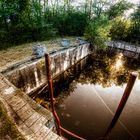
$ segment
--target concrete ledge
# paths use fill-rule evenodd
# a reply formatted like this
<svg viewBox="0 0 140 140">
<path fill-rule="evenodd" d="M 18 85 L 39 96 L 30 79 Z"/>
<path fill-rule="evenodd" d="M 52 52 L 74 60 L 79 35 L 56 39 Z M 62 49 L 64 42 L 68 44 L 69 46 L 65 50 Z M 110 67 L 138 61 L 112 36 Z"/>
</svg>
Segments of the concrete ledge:
<svg viewBox="0 0 140 140">
<path fill-rule="evenodd" d="M 15 123 L 18 129 L 25 138 L 29 140 L 52 140 L 63 139 L 53 132 L 52 130 L 55 130 L 55 126 L 53 122 L 53 117 L 52 113 L 41 106 L 34 101 L 24 93 L 11 84 L 1 73 L 0 75 L 0 96 L 2 101 L 6 107 L 8 114 L 12 119 Z"/>
<path fill-rule="evenodd" d="M 3 73 L 10 82 L 18 88 L 28 94 L 30 93 L 41 86 L 46 82 L 46 77 L 45 62 L 44 58 L 41 58 L 26 64 L 20 66 L 12 70 L 5 73 Z M 53 53 L 50 53 L 51 63 L 51 73 L 52 77 L 54 77 L 67 69 L 71 66 L 75 64 L 80 60 L 87 56 L 90 52 L 90 45 L 88 42 L 87 44 L 83 44 L 79 46 L 73 46 L 69 48 L 65 48 L 57 51 Z"/>
</svg>

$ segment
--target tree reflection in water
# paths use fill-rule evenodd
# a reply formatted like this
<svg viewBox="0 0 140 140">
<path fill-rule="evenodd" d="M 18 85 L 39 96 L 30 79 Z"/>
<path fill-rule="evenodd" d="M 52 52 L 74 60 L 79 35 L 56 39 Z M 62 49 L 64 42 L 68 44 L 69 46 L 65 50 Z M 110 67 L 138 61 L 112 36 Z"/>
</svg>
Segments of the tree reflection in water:
<svg viewBox="0 0 140 140">
<path fill-rule="evenodd" d="M 97 84 L 102 86 L 103 87 L 110 87 L 114 84 L 117 86 L 122 86 L 127 82 L 129 74 L 132 71 L 136 71 L 140 72 L 140 64 L 139 60 L 132 59 L 124 57 L 123 55 L 119 53 L 120 54 L 115 53 L 107 54 L 106 52 L 98 53 L 93 53 L 89 56 L 88 63 L 85 68 L 79 70 L 79 67 L 77 70 L 77 66 L 75 66 L 70 69 L 69 69 L 63 73 L 60 77 L 54 80 L 54 85 L 53 83 L 55 97 L 56 99 L 56 104 L 59 103 L 59 104 L 63 102 L 64 99 L 68 96 L 73 93 L 77 86 L 77 83 L 86 84 Z M 46 98 L 46 95 L 49 95 L 49 94 L 45 92 L 37 96 L 35 99 L 37 102 L 41 102 L 42 105 L 46 106 L 48 106 L 49 97 L 47 96 Z"/>
<path fill-rule="evenodd" d="M 89 67 L 82 72 L 79 79 L 77 79 L 77 82 L 84 84 L 98 84 L 103 86 L 104 87 L 108 87 L 112 85 L 112 84 L 119 85 L 119 86 L 124 84 L 126 81 L 128 76 L 129 70 L 122 65 L 125 63 L 125 58 L 122 58 L 122 54 L 117 54 L 111 57 L 105 54 L 100 56 L 95 54 L 92 54 L 91 57 L 91 62 L 90 67 Z"/>
<path fill-rule="evenodd" d="M 130 72 L 135 71 L 140 71 L 140 64 L 138 60 L 127 58 L 121 53 L 117 53 L 110 55 L 105 52 L 106 53 L 93 53 L 93 54 L 89 56 L 90 61 L 88 62 L 90 63 L 87 68 L 83 70 L 77 78 L 76 76 L 74 80 L 71 84 L 70 83 L 68 88 L 64 88 L 60 94 L 59 99 L 65 98 L 71 94 L 74 90 L 76 87 L 77 83 L 86 84 L 96 84 L 100 85 L 105 88 L 106 87 L 110 87 L 114 84 L 117 86 L 122 86 L 127 82 L 129 75 Z M 62 99 L 61 101 L 63 102 Z"/>
</svg>

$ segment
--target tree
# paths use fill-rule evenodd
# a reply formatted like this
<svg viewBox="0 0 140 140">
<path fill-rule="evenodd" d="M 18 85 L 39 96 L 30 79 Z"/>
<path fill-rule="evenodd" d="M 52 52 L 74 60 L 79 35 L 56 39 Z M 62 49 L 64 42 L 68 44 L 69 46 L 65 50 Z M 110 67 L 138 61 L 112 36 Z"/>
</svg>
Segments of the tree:
<svg viewBox="0 0 140 140">
<path fill-rule="evenodd" d="M 20 21 L 20 16 L 21 16 L 23 12 L 26 8 L 28 5 L 28 0 L 2 0 L 0 3 L 0 16 L 2 16 L 5 24 L 17 25 Z"/>
<path fill-rule="evenodd" d="M 86 38 L 87 39 L 91 42 L 94 47 L 101 48 L 99 47 L 103 48 L 106 47 L 106 42 L 111 39 L 109 37 L 110 26 L 110 22 L 107 17 L 103 16 L 100 16 L 100 18 L 96 18 L 91 21 L 90 22 L 87 27 L 85 31 L 85 34 L 84 34 Z"/>
<path fill-rule="evenodd" d="M 130 19 L 129 20 L 122 17 L 118 17 L 112 20 L 112 26 L 110 30 L 110 33 L 111 39 L 116 40 L 125 40 L 129 35 L 131 31 L 132 23 Z"/>
<path fill-rule="evenodd" d="M 92 15 L 88 25 L 85 31 L 85 37 L 95 46 L 100 47 L 104 47 L 106 46 L 106 42 L 110 40 L 110 36 L 109 37 L 110 29 L 112 25 L 110 24 L 112 23 L 114 23 L 110 21 L 116 17 L 116 16 L 120 14 L 120 10 L 122 15 L 126 9 L 127 11 L 130 7 L 131 9 L 132 4 L 123 0 L 118 0 L 120 1 L 114 0 L 116 1 L 108 0 L 94 0 L 92 4 Z M 123 33 L 121 32 L 123 31 L 115 27 L 115 24 L 113 25 L 114 29 L 112 34 L 111 33 L 113 39 L 114 37 L 115 39 L 115 32 L 118 32 L 118 30 L 120 31 L 117 36 L 118 37 L 119 37 L 119 33 Z M 122 21 L 121 27 L 122 25 L 121 29 L 125 26 L 123 22 Z M 125 35 L 127 34 L 123 32 L 124 33 L 122 38 L 124 38 L 124 34 Z M 118 22 L 119 21 L 115 22 L 118 23 Z M 128 28 L 127 25 L 126 28 Z M 119 27 L 118 25 L 117 27 Z"/>
<path fill-rule="evenodd" d="M 122 16 L 126 10 L 128 10 L 133 7 L 133 4 L 129 2 L 128 2 L 125 0 L 113 0 L 115 1 L 109 0 L 94 0 L 94 2 L 92 4 L 92 13 L 94 17 L 99 17 L 104 14 L 105 15 L 106 15 L 110 18 L 108 19 L 112 19 L 118 16 Z"/>
<path fill-rule="evenodd" d="M 111 4 L 110 7 L 106 12 L 107 16 L 108 14 L 109 19 L 113 19 L 119 16 L 123 16 L 124 12 L 127 10 L 131 9 L 131 8 L 135 5 L 125 0 L 119 0 L 118 2 L 114 3 Z"/>
<path fill-rule="evenodd" d="M 90 12 L 94 15 L 93 16 L 98 18 L 105 13 L 105 12 L 110 6 L 111 1 L 109 0 L 94 0 L 94 2 L 92 4 L 92 12 Z"/>
<path fill-rule="evenodd" d="M 136 43 L 140 43 L 140 3 L 137 7 L 136 11 L 132 14 L 132 17 L 133 25 L 130 38 L 133 38 L 131 39 L 135 40 Z"/>
</svg>

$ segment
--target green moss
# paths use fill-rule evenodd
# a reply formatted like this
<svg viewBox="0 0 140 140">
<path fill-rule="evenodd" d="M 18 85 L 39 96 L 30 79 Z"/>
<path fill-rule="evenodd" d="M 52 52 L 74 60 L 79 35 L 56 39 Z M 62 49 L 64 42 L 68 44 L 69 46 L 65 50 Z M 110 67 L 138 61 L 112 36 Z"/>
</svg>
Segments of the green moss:
<svg viewBox="0 0 140 140">
<path fill-rule="evenodd" d="M 8 139 L 13 140 L 25 140 L 25 138 L 23 138 L 23 137 L 17 129 L 15 125 L 9 117 L 10 116 L 8 116 L 3 104 L 0 102 L 0 140 L 4 140 Z"/>
</svg>

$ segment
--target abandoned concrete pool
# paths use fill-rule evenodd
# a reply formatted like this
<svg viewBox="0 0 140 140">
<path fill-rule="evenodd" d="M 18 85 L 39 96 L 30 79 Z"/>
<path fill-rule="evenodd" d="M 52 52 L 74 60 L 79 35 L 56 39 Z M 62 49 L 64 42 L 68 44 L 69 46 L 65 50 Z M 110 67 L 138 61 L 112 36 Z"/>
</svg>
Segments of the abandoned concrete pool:
<svg viewBox="0 0 140 140">
<path fill-rule="evenodd" d="M 130 59 L 115 51 L 110 53 L 109 51 L 105 52 L 91 52 L 90 44 L 86 43 L 78 46 L 72 46 L 68 48 L 61 49 L 58 51 L 50 53 L 50 60 L 51 76 L 53 79 L 53 83 L 55 102 L 55 108 L 61 122 L 61 126 L 84 139 L 91 140 L 98 139 L 99 137 L 103 137 L 115 113 L 119 103 L 123 95 L 130 73 L 134 70 L 138 72 L 140 71 L 140 63 L 135 59 Z M 50 98 L 47 85 L 46 84 L 46 74 L 44 57 L 26 63 L 10 70 L 5 70 L 0 76 L 1 80 L 0 93 L 5 103 L 10 106 L 11 117 L 13 118 L 18 128 L 27 139 L 47 140 L 56 139 L 64 139 L 64 137 L 68 139 L 76 139 L 69 135 L 62 132 L 63 137 L 56 134 L 57 130 L 56 124 L 50 108 Z M 140 80 L 137 78 L 133 89 L 117 123 L 109 136 L 109 140 L 114 140 L 118 139 L 121 140 L 128 139 L 126 140 L 140 139 L 140 126 L 138 125 L 140 121 L 140 101 L 139 103 L 140 97 L 138 94 L 140 91 Z"/>
</svg>

